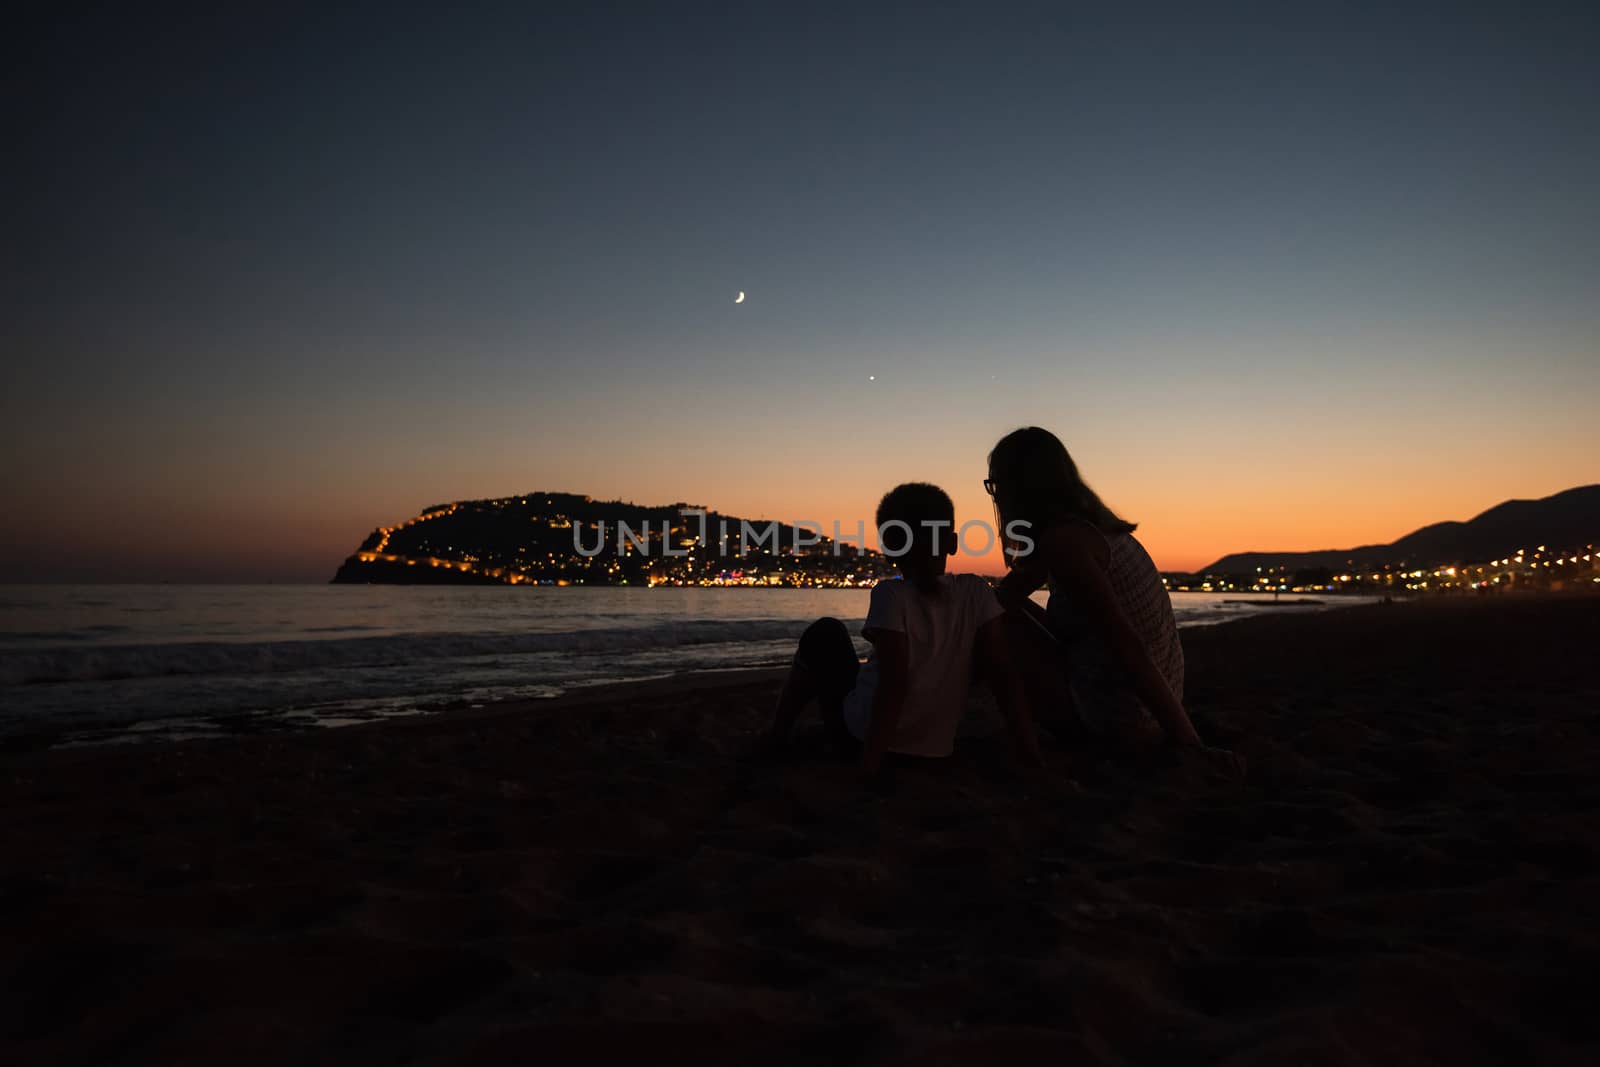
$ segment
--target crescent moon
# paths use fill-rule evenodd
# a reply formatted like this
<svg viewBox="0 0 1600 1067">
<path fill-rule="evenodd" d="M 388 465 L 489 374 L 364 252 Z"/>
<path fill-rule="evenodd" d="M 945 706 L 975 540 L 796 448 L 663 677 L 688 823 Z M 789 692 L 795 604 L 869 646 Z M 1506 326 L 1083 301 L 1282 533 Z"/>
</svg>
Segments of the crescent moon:
<svg viewBox="0 0 1600 1067">
<path fill-rule="evenodd" d="M 743 303 L 745 299 L 745 293 L 741 290 L 736 297 L 735 302 L 737 304 Z"/>
</svg>

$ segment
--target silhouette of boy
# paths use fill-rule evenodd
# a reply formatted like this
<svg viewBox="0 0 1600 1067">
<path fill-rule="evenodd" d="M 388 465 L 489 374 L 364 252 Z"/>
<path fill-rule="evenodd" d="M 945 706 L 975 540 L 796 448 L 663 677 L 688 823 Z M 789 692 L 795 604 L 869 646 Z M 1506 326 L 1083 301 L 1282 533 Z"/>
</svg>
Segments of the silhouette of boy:
<svg viewBox="0 0 1600 1067">
<path fill-rule="evenodd" d="M 876 776 L 886 757 L 912 760 L 950 756 L 979 654 L 1004 716 L 1017 762 L 1030 767 L 1041 763 L 1036 735 L 1005 641 L 1002 609 L 989 585 L 978 575 L 947 575 L 946 562 L 956 549 L 953 503 L 945 492 L 932 484 L 907 482 L 884 495 L 876 513 L 880 544 L 895 559 L 902 578 L 880 582 L 873 588 L 862 635 L 873 647 L 864 667 L 858 661 L 847 627 L 835 617 L 818 618 L 803 634 L 779 700 L 775 720 L 761 744 L 768 752 L 782 749 L 802 708 L 814 699 L 831 740 L 842 753 L 858 756 L 863 776 Z"/>
</svg>

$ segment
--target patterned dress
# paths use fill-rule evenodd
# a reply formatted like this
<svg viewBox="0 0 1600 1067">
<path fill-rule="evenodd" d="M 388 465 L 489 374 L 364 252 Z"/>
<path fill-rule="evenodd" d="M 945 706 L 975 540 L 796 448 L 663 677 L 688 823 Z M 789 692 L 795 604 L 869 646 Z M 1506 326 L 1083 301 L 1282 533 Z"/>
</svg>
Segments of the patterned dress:
<svg viewBox="0 0 1600 1067">
<path fill-rule="evenodd" d="M 1089 730 L 1104 734 L 1116 723 L 1154 717 L 1134 693 L 1119 661 L 1071 597 L 1070 590 L 1061 589 L 1052 575 L 1047 610 L 1054 630 L 1066 648 L 1068 683 L 1080 714 Z M 1169 595 L 1154 564 L 1141 543 L 1131 533 L 1103 534 L 1109 550 L 1107 578 L 1120 605 L 1155 665 L 1181 703 L 1184 684 L 1184 658 Z"/>
</svg>

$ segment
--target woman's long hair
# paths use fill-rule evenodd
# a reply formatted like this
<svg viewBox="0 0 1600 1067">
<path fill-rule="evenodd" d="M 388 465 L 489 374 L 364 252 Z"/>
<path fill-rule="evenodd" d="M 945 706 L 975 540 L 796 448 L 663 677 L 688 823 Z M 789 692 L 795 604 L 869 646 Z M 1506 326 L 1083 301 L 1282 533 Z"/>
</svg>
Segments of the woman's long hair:
<svg viewBox="0 0 1600 1067">
<path fill-rule="evenodd" d="M 1137 526 L 1114 513 L 1084 481 L 1065 446 L 1053 433 L 1038 427 L 1025 427 L 1009 433 L 996 444 L 988 456 L 989 479 L 993 482 L 994 503 L 1003 529 L 1016 520 L 1026 521 L 1037 532 L 1070 517 L 1085 520 L 1107 535 L 1132 532 Z"/>
</svg>

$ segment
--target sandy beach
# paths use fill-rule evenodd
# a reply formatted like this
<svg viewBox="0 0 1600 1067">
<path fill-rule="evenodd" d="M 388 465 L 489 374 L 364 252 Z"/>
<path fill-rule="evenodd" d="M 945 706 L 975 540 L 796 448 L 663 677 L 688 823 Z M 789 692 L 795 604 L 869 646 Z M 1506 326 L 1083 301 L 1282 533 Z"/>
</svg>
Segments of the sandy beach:
<svg viewBox="0 0 1600 1067">
<path fill-rule="evenodd" d="M 740 758 L 776 698 L 776 673 L 705 675 L 426 719 L 202 743 L 0 754 L 6 865 L 0 877 L 0 1062 L 20 1064 L 621 1063 L 1028 1063 L 1429 1064 L 1593 1062 L 1597 1044 L 1587 979 L 1600 968 L 1600 778 L 1600 678 L 1594 669 L 1600 600 L 1495 598 L 1422 601 L 1185 630 L 1190 706 L 1203 735 L 1249 756 L 1250 780 L 1235 785 L 1176 759 L 1114 763 L 1095 753 L 1051 750 L 1049 772 L 1019 775 L 982 700 L 954 759 L 867 790 L 810 746 L 779 768 Z M 1069 763 L 1084 792 L 1061 787 Z"/>
</svg>

